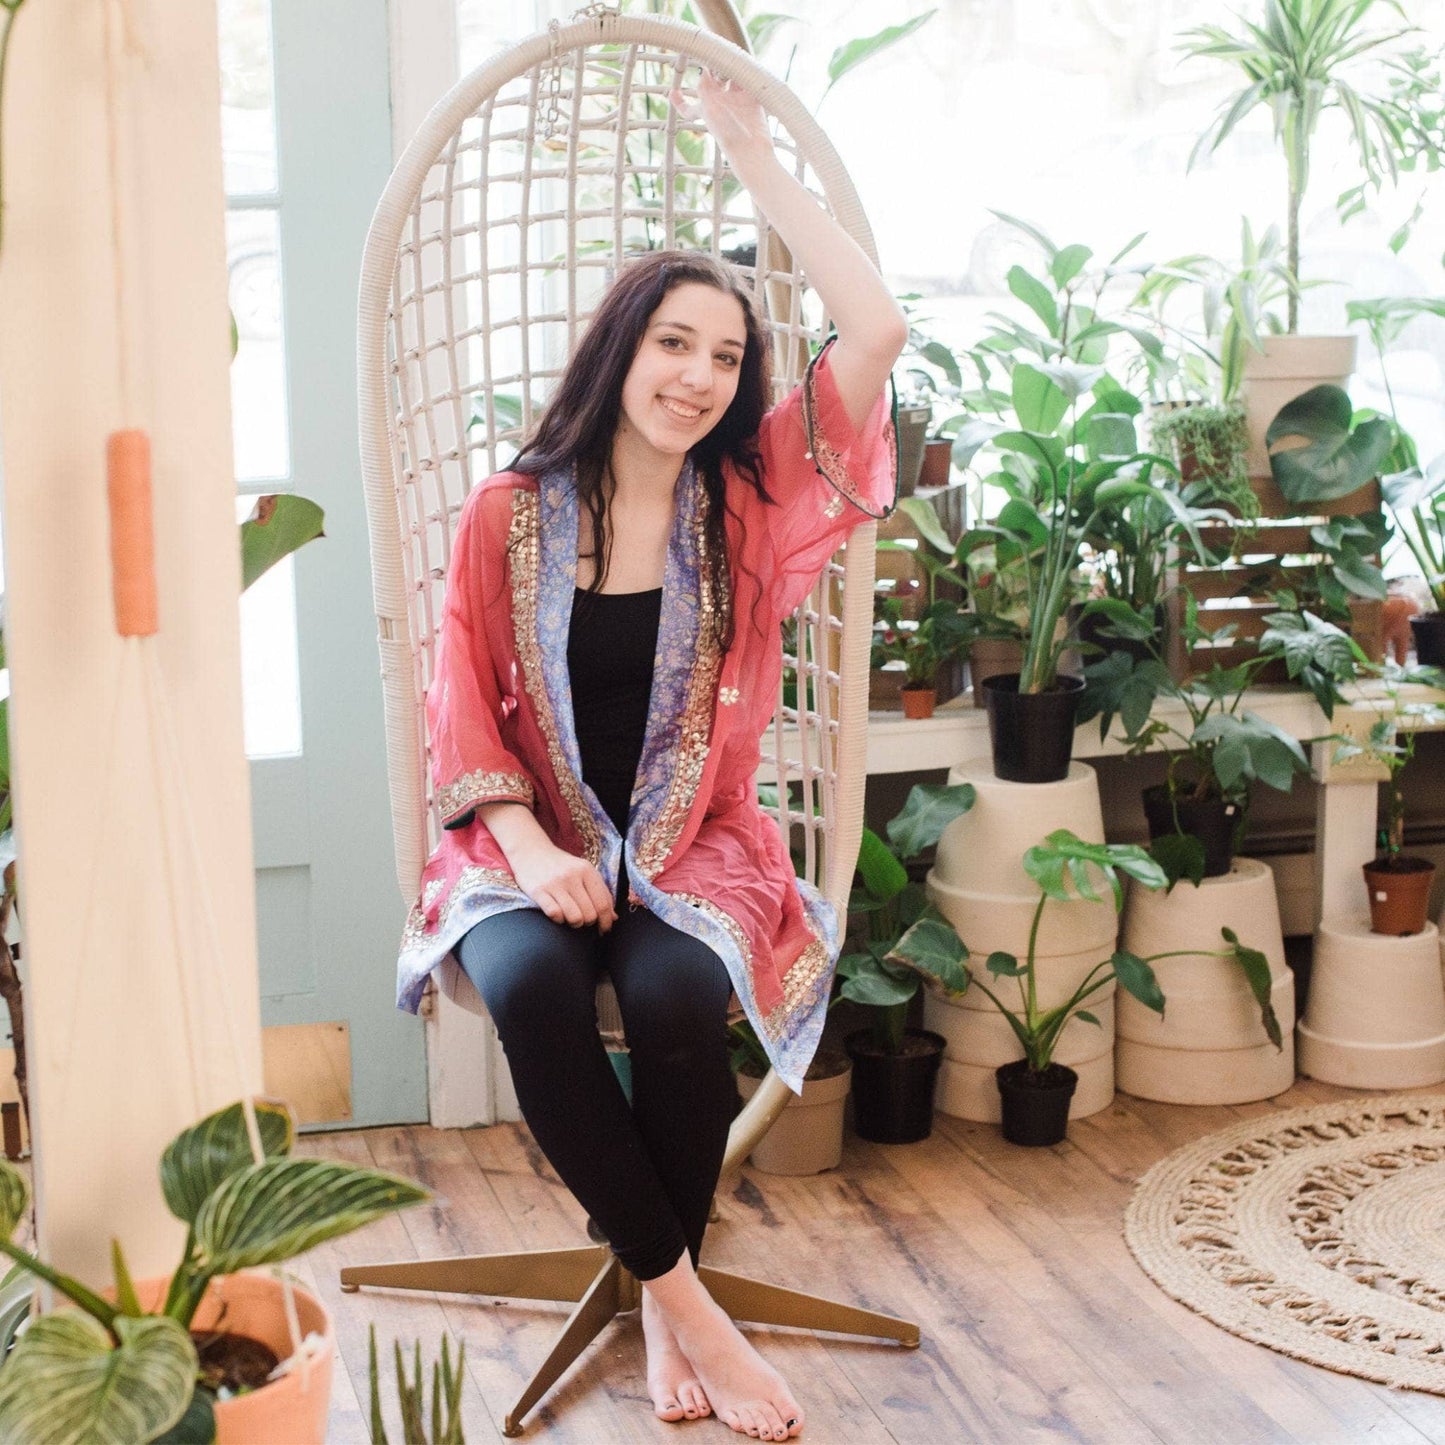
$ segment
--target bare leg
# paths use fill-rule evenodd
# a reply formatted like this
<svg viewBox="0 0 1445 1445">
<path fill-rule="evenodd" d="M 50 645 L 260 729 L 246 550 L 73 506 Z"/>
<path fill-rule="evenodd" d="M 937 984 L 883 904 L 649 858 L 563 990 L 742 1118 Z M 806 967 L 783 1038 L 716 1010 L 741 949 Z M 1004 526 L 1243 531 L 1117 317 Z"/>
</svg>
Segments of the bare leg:
<svg viewBox="0 0 1445 1445">
<path fill-rule="evenodd" d="M 695 1371 L 683 1354 L 670 1327 L 650 1294 L 644 1292 L 641 1314 L 647 1353 L 647 1385 L 658 1418 L 670 1422 L 703 1417 L 711 1413 L 711 1406 Z"/>
<path fill-rule="evenodd" d="M 781 1441 L 801 1433 L 803 1413 L 780 1375 L 760 1357 L 699 1281 L 686 1252 L 668 1273 L 644 1282 L 644 1298 L 652 1300 L 700 1382 L 717 1415 L 736 1432 L 760 1439 Z"/>
</svg>

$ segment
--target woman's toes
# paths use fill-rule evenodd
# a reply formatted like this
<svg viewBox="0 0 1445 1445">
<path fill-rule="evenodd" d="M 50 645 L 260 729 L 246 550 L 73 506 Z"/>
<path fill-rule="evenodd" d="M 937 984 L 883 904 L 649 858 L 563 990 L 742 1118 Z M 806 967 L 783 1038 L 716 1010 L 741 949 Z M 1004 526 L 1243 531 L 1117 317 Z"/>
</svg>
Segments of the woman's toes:
<svg viewBox="0 0 1445 1445">
<path fill-rule="evenodd" d="M 710 1413 L 710 1404 L 701 1386 L 697 1382 L 689 1381 L 680 1389 L 680 1400 L 690 1418 L 701 1418 Z"/>
<path fill-rule="evenodd" d="M 683 1418 L 685 1411 L 683 1405 L 676 1399 L 670 1396 L 660 1400 L 654 1400 L 655 1412 L 658 1418 L 669 1422 L 673 1422 Z"/>
</svg>

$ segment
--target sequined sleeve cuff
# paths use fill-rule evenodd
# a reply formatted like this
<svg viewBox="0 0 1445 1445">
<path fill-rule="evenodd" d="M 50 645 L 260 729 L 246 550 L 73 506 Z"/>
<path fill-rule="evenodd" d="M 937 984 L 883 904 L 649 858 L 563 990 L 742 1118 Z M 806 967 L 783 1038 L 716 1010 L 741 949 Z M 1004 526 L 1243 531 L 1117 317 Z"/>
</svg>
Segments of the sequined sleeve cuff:
<svg viewBox="0 0 1445 1445">
<path fill-rule="evenodd" d="M 471 819 L 478 804 L 503 801 L 519 802 L 531 809 L 534 805 L 534 789 L 529 779 L 520 772 L 477 770 L 460 776 L 437 790 L 436 803 L 444 828 L 464 827 Z"/>
<path fill-rule="evenodd" d="M 821 365 L 831 349 L 831 339 L 810 362 L 802 384 L 802 417 L 809 453 L 818 474 L 843 498 L 872 520 L 890 516 L 897 503 L 896 397 L 890 379 L 888 399 L 880 397 L 873 414 L 861 428 L 854 429 L 828 368 Z"/>
</svg>

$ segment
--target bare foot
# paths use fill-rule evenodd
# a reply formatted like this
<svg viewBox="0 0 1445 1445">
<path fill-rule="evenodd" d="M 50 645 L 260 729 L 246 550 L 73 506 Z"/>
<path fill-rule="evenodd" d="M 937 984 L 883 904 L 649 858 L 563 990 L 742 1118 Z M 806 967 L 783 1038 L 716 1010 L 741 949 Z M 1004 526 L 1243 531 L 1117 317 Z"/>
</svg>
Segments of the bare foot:
<svg viewBox="0 0 1445 1445">
<path fill-rule="evenodd" d="M 658 1418 L 668 1422 L 705 1417 L 711 1413 L 711 1406 L 696 1373 L 682 1352 L 671 1329 L 651 1295 L 643 1292 L 642 1321 L 647 1353 L 647 1386 Z"/>
<path fill-rule="evenodd" d="M 719 1418 L 737 1432 L 757 1439 L 782 1441 L 802 1432 L 803 1413 L 780 1375 L 759 1356 L 720 1307 L 706 1294 L 686 1254 L 669 1273 L 644 1285 L 644 1299 L 652 1298 L 684 1358 L 689 1362 Z"/>
</svg>

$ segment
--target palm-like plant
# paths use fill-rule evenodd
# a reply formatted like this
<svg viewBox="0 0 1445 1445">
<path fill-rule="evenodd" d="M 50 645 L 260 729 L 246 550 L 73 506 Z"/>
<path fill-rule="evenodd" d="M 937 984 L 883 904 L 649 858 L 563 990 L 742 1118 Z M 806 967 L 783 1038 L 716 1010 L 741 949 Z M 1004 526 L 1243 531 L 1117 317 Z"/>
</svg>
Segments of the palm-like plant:
<svg viewBox="0 0 1445 1445">
<path fill-rule="evenodd" d="M 1322 113 L 1336 108 L 1345 114 L 1355 155 L 1369 185 L 1377 189 L 1424 158 L 1433 171 L 1445 149 L 1445 124 L 1436 59 L 1419 46 L 1407 49 L 1402 42 L 1419 27 L 1371 28 L 1374 12 L 1387 9 L 1406 20 L 1398 0 L 1265 0 L 1261 24 L 1237 16 L 1239 30 L 1204 24 L 1184 32 L 1181 47 L 1187 58 L 1208 57 L 1230 61 L 1242 71 L 1247 84 L 1225 100 L 1195 146 L 1189 165 L 1218 147 L 1244 117 L 1263 104 L 1272 112 L 1275 138 L 1282 143 L 1287 167 L 1287 252 L 1290 275 L 1299 279 L 1299 215 L 1310 177 L 1311 147 Z M 1288 297 L 1288 331 L 1298 329 L 1298 286 Z M 1340 198 L 1346 209 L 1359 209 L 1363 186 Z"/>
<path fill-rule="evenodd" d="M 198 1431 L 185 1438 L 213 1439 L 210 1394 L 197 1383 L 198 1357 L 188 1329 L 210 1282 L 223 1275 L 283 1261 L 430 1196 L 425 1189 L 399 1177 L 324 1160 L 289 1158 L 295 1127 L 285 1106 L 257 1103 L 254 1122 L 263 1160 L 255 1162 L 242 1103 L 235 1103 L 180 1133 L 162 1154 L 161 1187 L 168 1207 L 188 1228 L 184 1255 L 171 1280 L 160 1313 L 143 1310 L 119 1243 L 113 1244 L 114 1303 L 12 1243 L 9 1237 L 26 1210 L 28 1190 L 17 1169 L 0 1160 L 0 1251 L 78 1306 L 33 1321 L 0 1370 L 0 1440 L 152 1441 L 185 1417 Z"/>
</svg>

